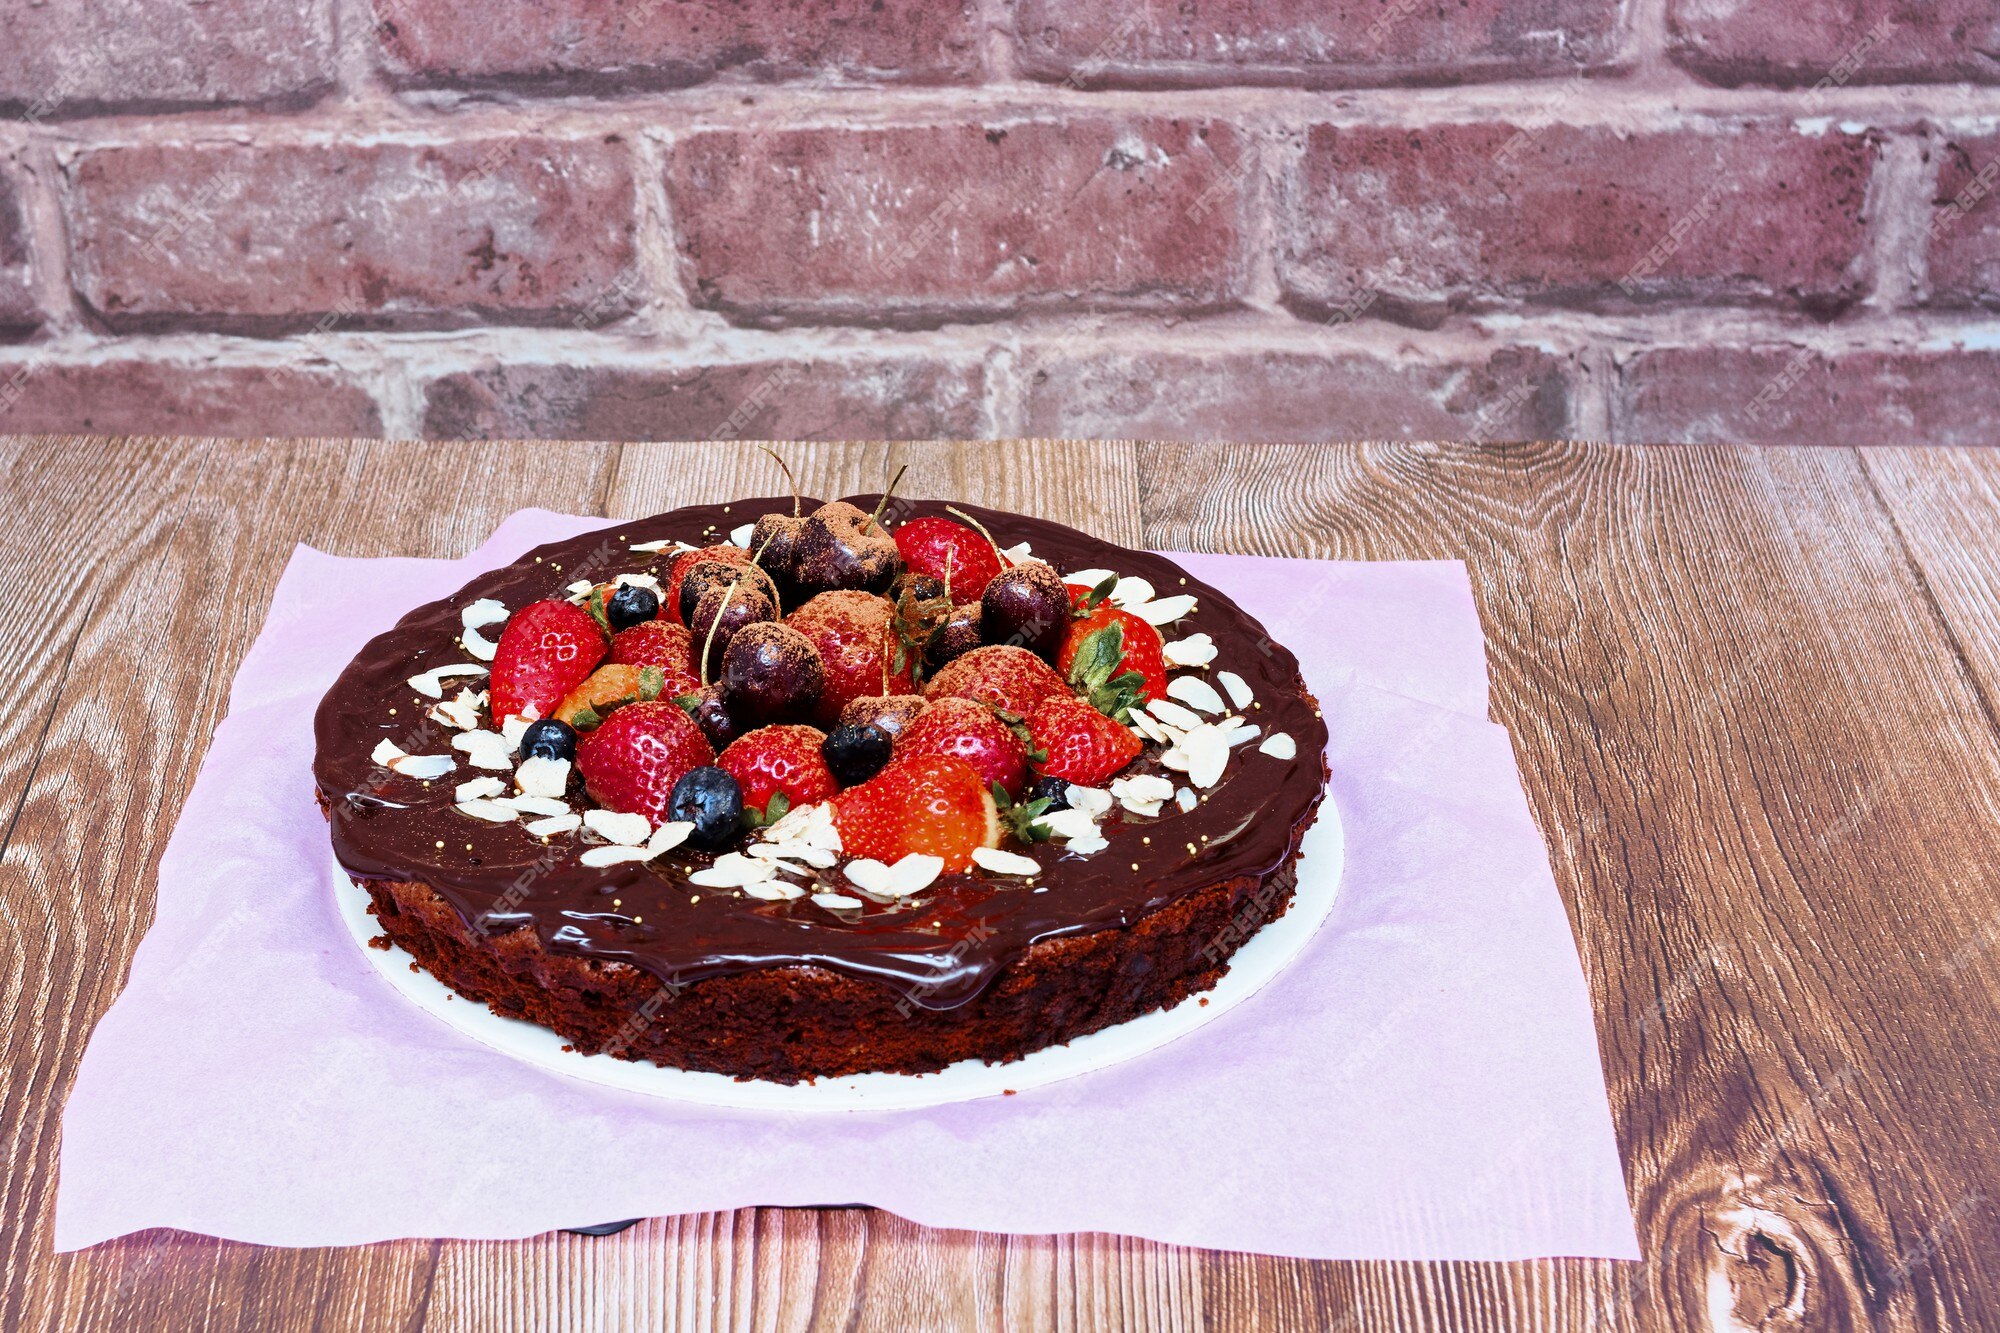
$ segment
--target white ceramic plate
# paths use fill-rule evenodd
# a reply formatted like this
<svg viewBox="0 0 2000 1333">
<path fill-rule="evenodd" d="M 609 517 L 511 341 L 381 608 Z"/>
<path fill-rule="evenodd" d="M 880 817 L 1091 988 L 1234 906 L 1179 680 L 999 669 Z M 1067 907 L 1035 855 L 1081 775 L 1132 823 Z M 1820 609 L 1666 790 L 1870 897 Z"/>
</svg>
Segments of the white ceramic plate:
<svg viewBox="0 0 2000 1333">
<path fill-rule="evenodd" d="M 1228 971 L 1216 987 L 1175 1006 L 999 1066 L 969 1059 L 927 1075 L 872 1073 L 795 1085 L 736 1080 L 720 1074 L 686 1071 L 567 1050 L 563 1038 L 540 1026 L 500 1016 L 448 989 L 398 948 L 367 947 L 380 931 L 368 910 L 369 896 L 335 864 L 335 881 L 341 912 L 363 953 L 395 990 L 463 1035 L 516 1058 L 565 1075 L 627 1091 L 713 1106 L 801 1112 L 908 1109 L 970 1100 L 1041 1086 L 1129 1060 L 1191 1032 L 1245 1001 L 1296 957 L 1320 926 L 1333 905 L 1344 862 L 1344 836 L 1338 812 L 1330 793 L 1303 843 L 1297 891 L 1285 916 L 1259 931 L 1236 952 Z"/>
</svg>

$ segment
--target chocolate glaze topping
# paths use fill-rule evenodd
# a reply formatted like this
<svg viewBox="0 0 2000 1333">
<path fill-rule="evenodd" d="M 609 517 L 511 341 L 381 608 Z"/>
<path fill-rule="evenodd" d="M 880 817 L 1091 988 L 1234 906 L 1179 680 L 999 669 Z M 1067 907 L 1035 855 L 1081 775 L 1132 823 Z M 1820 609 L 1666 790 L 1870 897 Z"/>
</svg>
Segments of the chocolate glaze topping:
<svg viewBox="0 0 2000 1333">
<path fill-rule="evenodd" d="M 496 934 L 527 925 L 554 952 L 628 962 L 678 986 L 732 973 L 805 963 L 888 985 L 926 1009 L 963 1005 L 1036 941 L 1130 924 L 1175 899 L 1235 876 L 1265 877 L 1285 862 L 1296 827 L 1311 819 L 1323 794 L 1324 725 L 1303 688 L 1295 657 L 1230 600 L 1159 556 L 1121 548 L 1050 522 L 965 505 L 1006 546 L 1025 540 L 1061 572 L 1099 567 L 1151 580 L 1159 597 L 1191 592 L 1197 609 L 1163 631 L 1170 640 L 1205 631 L 1220 649 L 1207 674 L 1230 669 L 1245 678 L 1256 698 L 1247 720 L 1295 739 L 1296 758 L 1284 761 L 1259 752 L 1255 741 L 1235 747 L 1225 776 L 1190 813 L 1167 801 L 1158 819 L 1129 818 L 1117 807 L 1101 821 L 1110 846 L 1092 857 L 1064 856 L 1056 842 L 1025 849 L 1044 865 L 1037 892 L 1014 879 L 944 876 L 915 901 L 835 913 L 804 899 L 773 903 L 689 885 L 685 877 L 710 859 L 682 848 L 652 863 L 584 868 L 574 834 L 541 842 L 520 826 L 483 823 L 453 810 L 455 786 L 480 772 L 466 767 L 429 784 L 391 772 L 370 759 L 384 736 L 412 754 L 450 753 L 451 729 L 424 719 L 432 702 L 408 687 L 407 678 L 436 666 L 472 661 L 458 643 L 462 607 L 489 596 L 514 611 L 537 599 L 561 598 L 568 583 L 664 567 L 673 552 L 633 553 L 629 546 L 669 538 L 707 546 L 768 511 L 792 512 L 789 497 L 683 509 L 539 547 L 517 564 L 477 577 L 452 597 L 418 608 L 366 646 L 332 686 L 317 711 L 315 778 L 329 808 L 335 855 L 356 879 L 423 880 L 450 902 L 474 929 Z M 1130 771 L 1183 778 L 1158 766 L 1151 746 Z M 945 512 L 941 502 L 900 503 L 906 517 Z M 484 688 L 481 680 L 446 681 L 447 697 L 462 685 Z M 871 512 L 877 496 L 848 497 Z"/>
</svg>

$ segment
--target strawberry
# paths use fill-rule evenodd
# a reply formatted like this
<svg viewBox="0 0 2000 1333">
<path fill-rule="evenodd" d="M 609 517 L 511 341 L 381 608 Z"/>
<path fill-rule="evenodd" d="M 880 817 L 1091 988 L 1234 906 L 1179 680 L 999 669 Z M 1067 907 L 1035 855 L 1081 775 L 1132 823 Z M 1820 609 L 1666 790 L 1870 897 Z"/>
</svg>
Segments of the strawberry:
<svg viewBox="0 0 2000 1333">
<path fill-rule="evenodd" d="M 970 651 L 946 664 L 924 687 L 925 697 L 933 701 L 947 697 L 964 697 L 1024 717 L 1041 700 L 1052 695 L 1068 695 L 1068 689 L 1046 662 L 1025 648 L 1009 645 L 991 645 Z"/>
<path fill-rule="evenodd" d="M 804 634 L 820 655 L 825 679 L 815 714 L 816 720 L 832 725 L 848 702 L 864 696 L 915 693 L 914 654 L 894 633 L 894 605 L 886 598 L 860 590 L 838 590 L 818 594 L 785 617 L 785 623 Z"/>
<path fill-rule="evenodd" d="M 661 698 L 665 687 L 665 675 L 659 667 L 608 664 L 599 667 L 560 702 L 552 716 L 580 732 L 594 728 L 613 711 L 628 704 Z"/>
<path fill-rule="evenodd" d="M 987 538 L 962 524 L 940 517 L 919 517 L 903 524 L 895 531 L 895 542 L 909 570 L 945 581 L 954 604 L 977 600 L 990 580 L 1001 572 L 1001 563 Z"/>
<path fill-rule="evenodd" d="M 894 757 L 926 753 L 950 756 L 968 762 L 988 785 L 997 784 L 1010 794 L 1018 793 L 1027 777 L 1028 752 L 1024 738 L 985 705 L 968 699 L 950 696 L 927 706 L 904 730 L 895 745 Z"/>
<path fill-rule="evenodd" d="M 533 710 L 536 717 L 546 717 L 602 661 L 606 646 L 603 632 L 587 612 L 567 601 L 535 601 L 512 615 L 499 638 L 490 674 L 490 712 L 496 723 Z"/>
<path fill-rule="evenodd" d="M 673 698 L 696 691 L 702 686 L 694 664 L 695 655 L 692 632 L 682 625 L 657 619 L 642 622 L 618 633 L 611 639 L 609 663 L 660 667 L 665 677 L 664 697 Z"/>
<path fill-rule="evenodd" d="M 696 550 L 683 551 L 675 555 L 669 563 L 666 575 L 661 581 L 665 593 L 660 600 L 659 619 L 676 624 L 684 623 L 680 608 L 682 581 L 688 570 L 706 560 L 748 564 L 751 560 L 751 553 L 734 545 L 722 544 Z"/>
<path fill-rule="evenodd" d="M 737 780 L 744 809 L 760 812 L 760 822 L 773 822 L 789 808 L 822 802 L 834 795 L 839 788 L 820 751 L 825 737 L 817 728 L 800 725 L 775 725 L 752 730 L 727 746 L 715 763 Z M 772 811 L 772 798 L 783 797 L 784 808 Z"/>
<path fill-rule="evenodd" d="M 1086 702 L 1065 694 L 1043 699 L 1027 716 L 1026 724 L 1034 745 L 1045 754 L 1036 765 L 1038 772 L 1086 786 L 1096 786 L 1126 766 L 1141 753 L 1142 743 L 1130 730 Z"/>
<path fill-rule="evenodd" d="M 845 855 L 893 863 L 909 853 L 940 856 L 947 874 L 968 869 L 974 849 L 997 846 L 1000 829 L 994 798 L 976 770 L 962 760 L 934 754 L 919 754 L 893 760 L 879 775 L 833 798 L 833 814 Z"/>
<path fill-rule="evenodd" d="M 1166 697 L 1167 673 L 1163 655 L 1164 642 L 1159 630 L 1142 619 L 1103 600 L 1089 590 L 1071 588 L 1079 608 L 1056 659 L 1056 670 L 1106 715 L 1119 719 L 1131 706 Z"/>
<path fill-rule="evenodd" d="M 688 771 L 715 762 L 715 753 L 705 736 L 682 708 L 668 701 L 632 703 L 618 710 L 578 742 L 576 763 L 591 797 L 607 809 L 644 815 L 656 823 L 664 822 L 673 787 Z"/>
</svg>

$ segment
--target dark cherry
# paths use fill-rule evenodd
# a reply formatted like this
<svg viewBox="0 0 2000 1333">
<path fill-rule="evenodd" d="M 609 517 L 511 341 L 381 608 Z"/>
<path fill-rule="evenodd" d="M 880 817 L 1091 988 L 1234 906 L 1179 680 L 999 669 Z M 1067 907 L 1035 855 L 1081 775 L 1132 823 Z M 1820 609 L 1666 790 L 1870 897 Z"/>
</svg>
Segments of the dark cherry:
<svg viewBox="0 0 2000 1333">
<path fill-rule="evenodd" d="M 982 594 L 982 636 L 985 644 L 1011 644 L 1024 647 L 1053 663 L 1066 637 L 1072 604 L 1062 579 L 1048 563 L 1030 560 L 996 576 Z"/>
<path fill-rule="evenodd" d="M 843 787 L 857 785 L 876 775 L 889 761 L 893 746 L 891 735 L 873 724 L 843 724 L 837 726 L 821 744 L 822 755 L 834 777 Z"/>
<path fill-rule="evenodd" d="M 539 757 L 575 761 L 579 735 L 569 724 L 553 718 L 536 720 L 524 730 L 517 750 L 521 758 Z"/>
<path fill-rule="evenodd" d="M 904 565 L 893 537 L 860 508 L 842 500 L 823 505 L 805 519 L 795 546 L 793 576 L 807 592 L 852 589 L 881 593 L 887 590 Z"/>
<path fill-rule="evenodd" d="M 737 782 L 727 771 L 715 766 L 700 766 L 689 771 L 678 780 L 671 791 L 667 813 L 669 820 L 693 823 L 688 840 L 695 846 L 712 850 L 731 843 L 739 832 L 743 810 L 741 792 Z"/>
<path fill-rule="evenodd" d="M 606 617 L 614 633 L 657 618 L 660 607 L 659 595 L 644 586 L 628 584 L 619 588 L 605 603 Z"/>
<path fill-rule="evenodd" d="M 920 695 L 863 696 L 850 701 L 843 709 L 838 718 L 839 726 L 871 726 L 884 732 L 893 740 L 897 739 L 912 720 L 926 708 L 928 702 Z"/>
<path fill-rule="evenodd" d="M 710 626 L 714 625 L 713 641 L 704 671 L 707 676 L 716 674 L 730 642 L 741 629 L 752 624 L 776 621 L 778 605 L 771 596 L 760 588 L 746 583 L 739 587 L 714 586 L 697 601 L 687 622 L 692 633 L 695 653 L 699 666 L 703 645 L 709 644 Z"/>
<path fill-rule="evenodd" d="M 771 512 L 762 516 L 755 523 L 748 548 L 759 566 L 776 577 L 790 577 L 795 570 L 798 542 L 804 528 L 805 518 Z"/>
<path fill-rule="evenodd" d="M 925 660 L 934 671 L 959 656 L 983 645 L 983 610 L 981 602 L 968 602 L 957 607 L 947 616 L 943 625 L 925 646 Z"/>
<path fill-rule="evenodd" d="M 1046 798 L 1050 803 L 1045 810 L 1059 810 L 1069 808 L 1069 782 L 1063 778 L 1044 775 L 1031 784 L 1022 798 L 1023 803 Z"/>
<path fill-rule="evenodd" d="M 710 684 L 686 697 L 683 706 L 714 748 L 719 752 L 752 728 L 734 715 L 723 698 L 719 684 Z"/>
<path fill-rule="evenodd" d="M 741 585 L 746 591 L 753 588 L 764 593 L 776 607 L 778 599 L 775 583 L 763 569 L 745 563 L 717 560 L 702 560 L 688 567 L 680 586 L 678 607 L 683 623 L 692 625 L 696 608 L 704 596 L 730 586 Z"/>
<path fill-rule="evenodd" d="M 733 635 L 722 658 L 720 677 L 721 692 L 733 711 L 766 722 L 807 715 L 818 701 L 825 683 L 824 667 L 816 646 L 799 631 L 778 621 L 745 625 Z"/>
</svg>

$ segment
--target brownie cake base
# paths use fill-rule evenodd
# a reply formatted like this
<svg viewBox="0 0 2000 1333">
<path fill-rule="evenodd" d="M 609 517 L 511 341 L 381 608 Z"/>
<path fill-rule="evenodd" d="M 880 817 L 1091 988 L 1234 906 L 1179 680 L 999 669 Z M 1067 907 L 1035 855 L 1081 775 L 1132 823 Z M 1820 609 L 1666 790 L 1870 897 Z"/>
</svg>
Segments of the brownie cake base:
<svg viewBox="0 0 2000 1333">
<path fill-rule="evenodd" d="M 803 964 L 718 976 L 677 988 L 628 963 L 551 952 L 529 928 L 482 936 L 432 887 L 417 881 L 363 881 L 386 938 L 454 990 L 486 1003 L 495 1013 L 551 1028 L 581 1052 L 785 1083 L 866 1072 L 927 1073 L 966 1059 L 1006 1062 L 1172 1005 L 1216 985 L 1241 943 L 1288 910 L 1296 889 L 1298 852 L 1309 821 L 1296 828 L 1284 864 L 1265 877 L 1239 876 L 1182 897 L 1127 926 L 1041 941 L 1030 947 L 973 1000 L 948 1010 L 924 1010 L 886 987 Z"/>
</svg>

